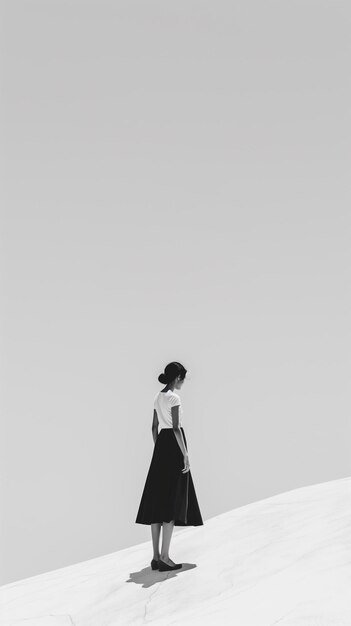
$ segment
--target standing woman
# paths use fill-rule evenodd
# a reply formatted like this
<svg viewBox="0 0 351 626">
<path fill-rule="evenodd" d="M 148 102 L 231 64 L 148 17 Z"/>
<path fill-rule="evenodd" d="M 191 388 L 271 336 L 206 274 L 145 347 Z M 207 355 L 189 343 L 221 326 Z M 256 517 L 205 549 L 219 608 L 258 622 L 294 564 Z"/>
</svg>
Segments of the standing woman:
<svg viewBox="0 0 351 626">
<path fill-rule="evenodd" d="M 187 370 L 178 362 L 171 362 L 165 368 L 164 373 L 159 375 L 158 380 L 166 386 L 155 395 L 152 431 L 155 444 L 151 461 L 140 503 L 135 523 L 151 525 L 154 557 L 151 563 L 151 568 L 166 571 L 182 568 L 182 564 L 176 564 L 169 558 L 169 548 L 174 525 L 181 526 L 194 526 L 203 525 L 202 519 L 191 474 L 185 433 L 182 424 L 183 411 L 179 394 L 174 390 L 180 390 L 183 384 Z M 163 528 L 161 555 L 159 551 L 159 544 L 161 524 Z"/>
</svg>

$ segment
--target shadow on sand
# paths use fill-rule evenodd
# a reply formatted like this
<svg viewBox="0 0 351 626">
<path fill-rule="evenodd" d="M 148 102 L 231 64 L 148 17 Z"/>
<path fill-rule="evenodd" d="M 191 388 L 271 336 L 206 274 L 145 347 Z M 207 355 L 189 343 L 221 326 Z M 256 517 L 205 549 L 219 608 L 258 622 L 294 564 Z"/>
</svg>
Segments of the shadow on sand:
<svg viewBox="0 0 351 626">
<path fill-rule="evenodd" d="M 144 568 L 137 572 L 132 572 L 129 579 L 125 582 L 130 583 L 140 584 L 144 588 L 148 588 L 165 580 L 180 575 L 186 571 L 198 567 L 194 564 L 183 563 L 181 568 L 174 570 L 161 572 L 158 570 L 152 570 L 151 566 Z"/>
</svg>

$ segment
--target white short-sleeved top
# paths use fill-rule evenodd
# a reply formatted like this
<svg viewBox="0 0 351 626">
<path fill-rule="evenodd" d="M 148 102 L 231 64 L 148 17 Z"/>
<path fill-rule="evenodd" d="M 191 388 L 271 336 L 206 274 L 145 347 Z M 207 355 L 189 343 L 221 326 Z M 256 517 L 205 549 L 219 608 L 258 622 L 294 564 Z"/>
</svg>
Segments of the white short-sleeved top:
<svg viewBox="0 0 351 626">
<path fill-rule="evenodd" d="M 180 396 L 176 393 L 170 390 L 166 392 L 159 391 L 156 395 L 154 399 L 154 408 L 156 409 L 158 418 L 159 424 L 160 429 L 167 428 L 173 428 L 173 423 L 172 418 L 171 407 L 179 405 L 179 427 L 182 427 L 182 419 L 183 411 L 181 403 Z"/>
</svg>

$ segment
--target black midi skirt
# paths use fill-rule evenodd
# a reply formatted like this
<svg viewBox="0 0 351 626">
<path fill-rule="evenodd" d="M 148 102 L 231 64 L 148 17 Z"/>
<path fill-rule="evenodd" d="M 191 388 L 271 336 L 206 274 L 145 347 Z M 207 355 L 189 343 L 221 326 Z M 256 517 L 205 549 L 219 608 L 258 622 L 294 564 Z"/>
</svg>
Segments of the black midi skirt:
<svg viewBox="0 0 351 626">
<path fill-rule="evenodd" d="M 174 525 L 181 526 L 194 526 L 203 525 L 203 522 L 196 495 L 190 469 L 185 474 L 181 471 L 184 467 L 184 458 L 174 432 L 173 428 L 162 428 L 158 434 L 154 447 L 153 454 L 143 491 L 135 523 L 146 524 L 168 522 L 174 519 Z M 187 444 L 183 427 L 181 427 L 186 448 Z"/>
</svg>

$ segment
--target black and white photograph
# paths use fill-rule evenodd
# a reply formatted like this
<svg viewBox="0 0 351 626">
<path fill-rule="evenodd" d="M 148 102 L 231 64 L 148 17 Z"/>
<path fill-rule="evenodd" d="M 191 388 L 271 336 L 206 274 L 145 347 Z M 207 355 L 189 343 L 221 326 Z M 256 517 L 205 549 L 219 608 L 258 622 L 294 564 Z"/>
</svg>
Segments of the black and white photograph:
<svg viewBox="0 0 351 626">
<path fill-rule="evenodd" d="M 0 143 L 1 165 L 0 253 L 0 626 L 351 626 L 351 50 L 351 3 L 343 0 L 0 0 Z"/>
</svg>

